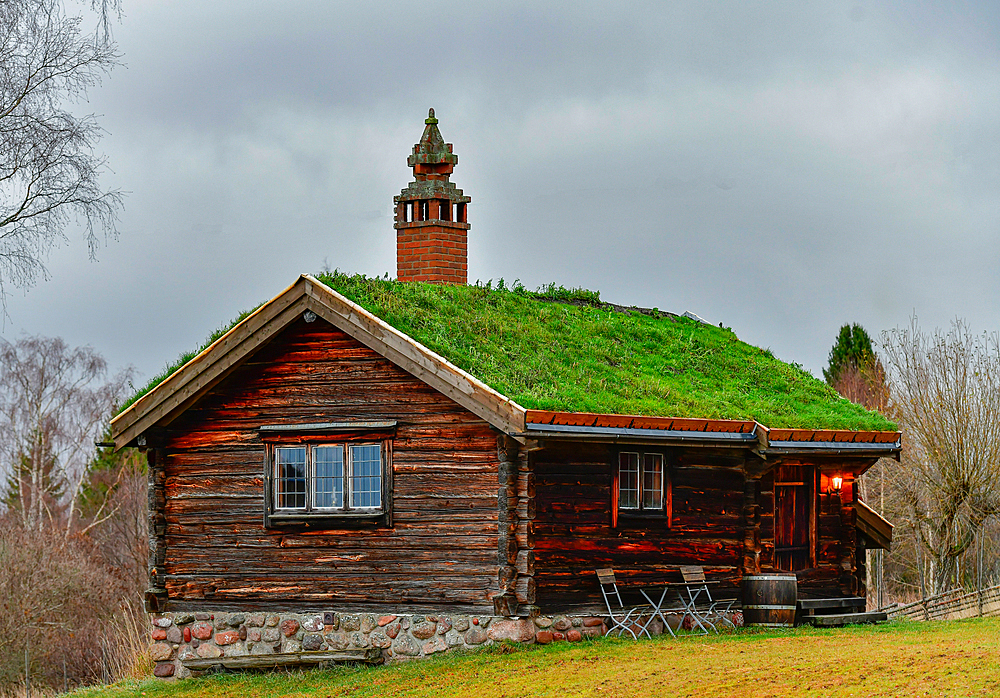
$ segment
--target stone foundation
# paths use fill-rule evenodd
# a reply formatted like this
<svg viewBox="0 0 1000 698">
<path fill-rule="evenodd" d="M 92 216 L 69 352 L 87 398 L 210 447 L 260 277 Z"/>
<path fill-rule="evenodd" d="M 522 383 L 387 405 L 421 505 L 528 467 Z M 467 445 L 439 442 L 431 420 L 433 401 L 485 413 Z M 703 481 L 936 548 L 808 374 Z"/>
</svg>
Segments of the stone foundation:
<svg viewBox="0 0 1000 698">
<path fill-rule="evenodd" d="M 338 613 L 189 613 L 178 612 L 152 616 L 152 658 L 155 662 L 154 676 L 165 678 L 190 676 L 191 672 L 183 664 L 183 660 L 372 648 L 379 649 L 387 662 L 422 657 L 457 648 L 482 646 L 503 640 L 532 644 L 545 644 L 561 641 L 575 642 L 604 635 L 607 628 L 604 618 L 595 616 L 541 616 L 534 618 L 512 618 L 493 616 L 447 615 L 389 615 Z"/>
</svg>

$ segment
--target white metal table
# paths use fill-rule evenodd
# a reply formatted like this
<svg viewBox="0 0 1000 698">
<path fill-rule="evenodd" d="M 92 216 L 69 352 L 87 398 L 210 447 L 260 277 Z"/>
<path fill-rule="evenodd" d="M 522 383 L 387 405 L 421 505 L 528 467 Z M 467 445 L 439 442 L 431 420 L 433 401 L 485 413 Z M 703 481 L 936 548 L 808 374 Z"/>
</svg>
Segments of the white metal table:
<svg viewBox="0 0 1000 698">
<path fill-rule="evenodd" d="M 700 634 L 709 634 L 708 625 L 713 631 L 718 632 L 714 624 L 707 619 L 708 612 L 704 613 L 698 608 L 698 603 L 704 593 L 707 600 L 712 601 L 708 589 L 708 584 L 717 584 L 718 582 L 699 581 L 693 582 L 665 583 L 654 588 L 646 587 L 639 590 L 653 609 L 651 617 L 643 627 L 645 631 L 655 618 L 659 617 L 661 621 L 673 638 L 677 636 L 665 617 L 664 612 L 672 612 L 681 613 L 681 624 L 686 617 L 690 616 L 693 624 L 700 628 Z M 672 608 L 664 608 L 670 591 L 674 591 L 681 606 Z M 658 588 L 660 591 L 659 598 L 654 600 Z"/>
</svg>

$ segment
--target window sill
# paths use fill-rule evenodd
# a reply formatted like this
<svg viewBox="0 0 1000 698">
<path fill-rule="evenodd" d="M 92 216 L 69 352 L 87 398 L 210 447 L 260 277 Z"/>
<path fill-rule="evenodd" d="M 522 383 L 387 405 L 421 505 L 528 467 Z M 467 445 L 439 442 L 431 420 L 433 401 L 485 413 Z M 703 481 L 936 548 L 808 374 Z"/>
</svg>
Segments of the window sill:
<svg viewBox="0 0 1000 698">
<path fill-rule="evenodd" d="M 390 526 L 389 515 L 384 511 L 377 512 L 313 513 L 283 513 L 271 514 L 267 517 L 266 528 L 354 528 Z"/>
<path fill-rule="evenodd" d="M 666 518 L 666 513 L 663 509 L 647 510 L 619 509 L 618 514 L 619 518 L 640 518 L 645 519 L 654 518 Z"/>
<path fill-rule="evenodd" d="M 618 510 L 617 524 L 616 528 L 621 529 L 644 529 L 648 530 L 667 529 L 672 529 L 672 523 L 671 518 L 665 510 Z"/>
</svg>

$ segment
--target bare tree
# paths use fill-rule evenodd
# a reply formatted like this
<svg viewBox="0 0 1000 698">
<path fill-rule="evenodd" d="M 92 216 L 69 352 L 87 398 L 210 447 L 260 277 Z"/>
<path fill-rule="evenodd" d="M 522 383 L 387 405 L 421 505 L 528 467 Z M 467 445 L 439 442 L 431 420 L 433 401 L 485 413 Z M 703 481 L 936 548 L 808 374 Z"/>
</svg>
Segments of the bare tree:
<svg viewBox="0 0 1000 698">
<path fill-rule="evenodd" d="M 65 103 L 85 98 L 86 92 L 119 62 L 108 24 L 109 14 L 119 11 L 118 0 L 90 0 L 99 18 L 96 30 L 84 34 L 82 17 L 68 14 L 62 0 L 1 0 L 0 5 L 0 303 L 8 285 L 25 288 L 47 274 L 44 259 L 52 248 L 67 239 L 65 229 L 74 218 L 82 224 L 91 259 L 95 256 L 98 239 L 95 229 L 102 229 L 106 235 L 116 236 L 116 218 L 121 206 L 121 192 L 104 190 L 98 181 L 106 165 L 104 157 L 94 152 L 102 133 L 94 115 L 78 117 L 65 110 Z"/>
<path fill-rule="evenodd" d="M 99 548 L 107 564 L 119 574 L 136 601 L 141 605 L 143 593 L 148 588 L 148 518 L 147 465 L 145 455 L 136 449 L 128 448 L 116 453 L 108 449 L 90 464 L 88 476 L 80 497 L 80 515 L 88 522 L 107 517 L 105 521 L 90 531 L 90 536 Z"/>
<path fill-rule="evenodd" d="M 905 436 L 901 467 L 894 469 L 893 486 L 900 500 L 896 504 L 915 537 L 921 581 L 929 575 L 935 592 L 945 591 L 956 576 L 956 561 L 967 551 L 988 519 L 1000 513 L 1000 339 L 995 335 L 974 335 L 962 321 L 955 321 L 949 331 L 924 335 L 914 318 L 909 327 L 882 334 L 882 347 L 890 393 L 889 411 L 903 427 Z"/>
<path fill-rule="evenodd" d="M 64 525 L 67 536 L 78 521 L 77 503 L 87 474 L 86 466 L 94 452 L 94 440 L 102 433 L 106 422 L 129 382 L 130 372 L 126 371 L 109 377 L 105 360 L 90 347 L 70 349 L 62 339 L 28 337 L 13 343 L 0 340 L 0 473 L 7 472 L 8 500 L 28 530 L 39 530 L 48 523 L 58 522 Z M 90 527 L 107 518 L 107 509 L 99 508 L 91 518 Z"/>
</svg>

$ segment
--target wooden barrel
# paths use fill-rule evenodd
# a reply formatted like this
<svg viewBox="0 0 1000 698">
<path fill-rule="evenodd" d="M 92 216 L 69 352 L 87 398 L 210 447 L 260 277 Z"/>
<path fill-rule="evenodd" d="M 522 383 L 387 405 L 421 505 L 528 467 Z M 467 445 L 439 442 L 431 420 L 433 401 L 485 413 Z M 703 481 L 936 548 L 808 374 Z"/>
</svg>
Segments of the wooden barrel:
<svg viewBox="0 0 1000 698">
<path fill-rule="evenodd" d="M 794 574 L 746 575 L 742 580 L 742 606 L 745 626 L 780 627 L 792 627 L 795 621 L 797 598 L 797 580 Z"/>
</svg>

